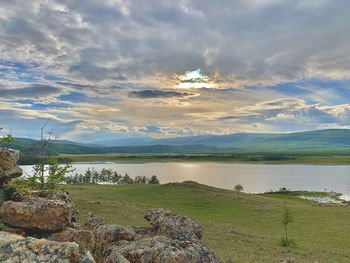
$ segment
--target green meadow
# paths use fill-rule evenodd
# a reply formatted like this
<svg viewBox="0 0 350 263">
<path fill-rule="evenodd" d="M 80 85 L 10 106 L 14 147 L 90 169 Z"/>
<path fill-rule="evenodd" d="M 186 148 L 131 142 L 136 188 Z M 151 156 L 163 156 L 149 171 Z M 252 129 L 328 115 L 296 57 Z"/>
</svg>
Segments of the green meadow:
<svg viewBox="0 0 350 263">
<path fill-rule="evenodd" d="M 80 212 L 82 219 L 90 211 L 105 217 L 109 223 L 124 225 L 136 225 L 147 226 L 148 222 L 143 217 L 148 208 L 161 207 L 192 218 L 201 224 L 204 228 L 203 242 L 226 262 L 278 262 L 289 257 L 293 257 L 299 262 L 350 262 L 349 244 L 350 240 L 350 211 L 349 207 L 327 206 L 314 206 L 312 202 L 300 199 L 290 194 L 275 194 L 255 195 L 220 189 L 198 184 L 193 182 L 184 184 L 150 185 L 66 185 L 61 187 L 70 193 Z M 283 202 L 285 202 L 293 217 L 293 221 L 289 226 L 289 236 L 296 244 L 291 247 L 281 247 L 280 240 L 283 236 L 282 216 L 283 212 Z"/>
</svg>

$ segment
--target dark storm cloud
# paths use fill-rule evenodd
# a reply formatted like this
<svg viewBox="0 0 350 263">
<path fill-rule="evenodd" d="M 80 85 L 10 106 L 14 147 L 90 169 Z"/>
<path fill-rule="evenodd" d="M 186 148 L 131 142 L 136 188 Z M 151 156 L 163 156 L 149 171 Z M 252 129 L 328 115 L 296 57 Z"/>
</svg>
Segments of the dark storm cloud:
<svg viewBox="0 0 350 263">
<path fill-rule="evenodd" d="M 0 98 L 12 98 L 10 99 L 16 98 L 20 99 L 27 98 L 32 98 L 34 99 L 43 98 L 54 95 L 58 94 L 63 91 L 59 88 L 51 86 L 43 85 L 35 85 L 31 86 L 18 88 L 14 88 L 10 89 L 2 88 L 0 90 Z"/>
</svg>

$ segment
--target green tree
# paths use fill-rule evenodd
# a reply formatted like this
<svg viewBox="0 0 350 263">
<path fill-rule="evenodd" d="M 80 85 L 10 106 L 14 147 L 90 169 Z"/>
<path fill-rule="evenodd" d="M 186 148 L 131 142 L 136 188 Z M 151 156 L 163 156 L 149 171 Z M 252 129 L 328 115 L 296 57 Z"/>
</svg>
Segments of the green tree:
<svg viewBox="0 0 350 263">
<path fill-rule="evenodd" d="M 120 183 L 121 184 L 133 184 L 134 182 L 134 181 L 126 172 L 125 175 L 121 178 Z"/>
<path fill-rule="evenodd" d="M 48 162 L 48 175 L 45 184 L 45 188 L 50 189 L 54 189 L 60 184 L 66 181 L 66 174 L 74 171 L 71 164 L 64 164 L 60 165 L 56 157 L 51 157 Z"/>
<path fill-rule="evenodd" d="M 59 164 L 56 157 L 50 157 L 47 166 L 46 164 L 43 170 L 41 163 L 37 164 L 33 167 L 33 175 L 29 176 L 24 180 L 17 180 L 16 184 L 19 188 L 40 189 L 38 190 L 51 189 L 55 189 L 60 184 L 64 182 L 71 181 L 66 179 L 66 174 L 75 171 L 72 168 L 71 164 Z M 44 176 L 42 176 L 42 172 L 44 169 Z"/>
<path fill-rule="evenodd" d="M 243 186 L 241 184 L 237 184 L 234 186 L 234 190 L 240 192 L 244 190 Z"/>
<path fill-rule="evenodd" d="M 160 182 L 156 175 L 154 175 L 149 179 L 148 184 L 160 184 Z"/>
</svg>

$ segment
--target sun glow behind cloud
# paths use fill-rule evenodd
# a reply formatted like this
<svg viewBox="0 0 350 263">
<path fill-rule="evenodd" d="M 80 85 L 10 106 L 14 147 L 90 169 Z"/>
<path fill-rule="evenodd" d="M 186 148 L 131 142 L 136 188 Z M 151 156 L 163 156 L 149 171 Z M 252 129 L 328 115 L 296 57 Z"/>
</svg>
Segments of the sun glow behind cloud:
<svg viewBox="0 0 350 263">
<path fill-rule="evenodd" d="M 178 88 L 186 89 L 195 88 L 215 88 L 216 84 L 212 82 L 208 76 L 202 74 L 200 69 L 196 69 L 198 70 L 191 71 L 187 71 L 182 75 L 176 75 L 176 77 L 179 81 L 179 83 L 175 86 Z"/>
</svg>

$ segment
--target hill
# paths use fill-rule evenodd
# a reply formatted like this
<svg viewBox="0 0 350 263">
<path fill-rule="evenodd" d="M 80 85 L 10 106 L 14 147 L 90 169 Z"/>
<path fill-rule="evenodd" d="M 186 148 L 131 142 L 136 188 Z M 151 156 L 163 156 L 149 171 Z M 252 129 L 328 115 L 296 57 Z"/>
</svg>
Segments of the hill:
<svg viewBox="0 0 350 263">
<path fill-rule="evenodd" d="M 289 257 L 295 257 L 297 262 L 349 262 L 348 244 L 350 240 L 348 219 L 350 215 L 350 209 L 343 207 L 312 206 L 312 202 L 300 199 L 292 195 L 287 194 L 253 195 L 215 188 L 191 182 L 162 185 L 66 185 L 61 187 L 70 193 L 83 218 L 91 211 L 106 218 L 111 223 L 122 225 L 148 225 L 142 218 L 148 208 L 161 207 L 179 214 L 190 217 L 200 223 L 205 228 L 203 242 L 220 257 L 226 262 L 280 262 Z M 283 234 L 282 217 L 284 199 L 294 219 L 289 228 L 289 235 L 296 243 L 295 247 L 285 248 L 279 245 L 279 241 Z"/>
<path fill-rule="evenodd" d="M 199 144 L 215 146 L 222 148 L 230 147 L 248 150 L 267 150 L 271 149 L 282 150 L 280 149 L 296 150 L 330 148 L 337 148 L 350 147 L 350 130 L 346 129 L 328 129 L 326 130 L 310 131 L 291 133 L 240 133 L 224 135 L 190 136 L 192 137 L 180 137 L 168 139 L 160 139 L 155 142 L 159 144 L 174 145 L 180 145 Z"/>
</svg>

